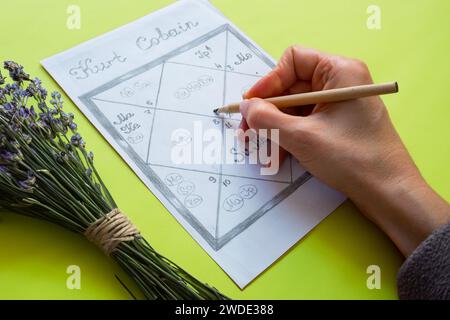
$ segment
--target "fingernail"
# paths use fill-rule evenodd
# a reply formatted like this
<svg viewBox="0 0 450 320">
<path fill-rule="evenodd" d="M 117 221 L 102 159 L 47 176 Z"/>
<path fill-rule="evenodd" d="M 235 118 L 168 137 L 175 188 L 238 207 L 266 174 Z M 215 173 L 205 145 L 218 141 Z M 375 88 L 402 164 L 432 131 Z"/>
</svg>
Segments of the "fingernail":
<svg viewBox="0 0 450 320">
<path fill-rule="evenodd" d="M 248 113 L 248 109 L 251 103 L 250 100 L 246 99 L 242 101 L 241 100 L 240 107 L 240 111 L 243 117 L 246 118 Z"/>
</svg>

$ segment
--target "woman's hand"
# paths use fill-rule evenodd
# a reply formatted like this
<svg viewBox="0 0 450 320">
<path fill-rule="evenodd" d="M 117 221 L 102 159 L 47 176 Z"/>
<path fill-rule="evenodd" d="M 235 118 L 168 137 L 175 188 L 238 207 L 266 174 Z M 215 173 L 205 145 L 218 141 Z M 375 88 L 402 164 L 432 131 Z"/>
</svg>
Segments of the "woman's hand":
<svg viewBox="0 0 450 320">
<path fill-rule="evenodd" d="M 293 114 L 283 113 L 273 105 L 258 98 L 338 88 L 372 83 L 371 75 L 366 65 L 360 61 L 342 57 L 329 55 L 315 50 L 294 46 L 287 49 L 276 68 L 252 87 L 246 94 L 241 105 L 241 112 L 245 120 L 241 123 L 241 128 L 264 129 L 279 129 L 280 146 L 299 160 L 302 166 L 319 179 L 347 195 L 360 209 L 369 218 L 379 225 L 392 239 L 405 255 L 409 255 L 423 239 L 439 226 L 450 220 L 450 211 L 448 203 L 438 196 L 424 181 L 393 126 L 384 103 L 379 97 L 371 97 L 336 103 L 319 104 L 309 108 L 301 107 Z"/>
</svg>

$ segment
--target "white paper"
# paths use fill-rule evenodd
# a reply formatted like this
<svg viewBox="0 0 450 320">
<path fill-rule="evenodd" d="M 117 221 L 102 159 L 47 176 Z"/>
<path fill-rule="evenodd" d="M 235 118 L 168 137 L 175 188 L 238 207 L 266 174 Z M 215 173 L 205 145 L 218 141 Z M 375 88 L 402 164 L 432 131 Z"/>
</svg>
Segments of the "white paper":
<svg viewBox="0 0 450 320">
<path fill-rule="evenodd" d="M 343 196 L 313 178 L 292 159 L 285 161 L 276 176 L 260 176 L 259 165 L 227 164 L 174 164 L 170 155 L 173 144 L 173 133 L 182 128 L 195 131 L 200 124 L 203 130 L 233 128 L 239 126 L 240 114 L 231 117 L 215 116 L 211 111 L 213 107 L 240 100 L 243 93 L 274 66 L 274 62 L 267 54 L 206 1 L 182 0 L 120 28 L 44 60 L 42 64 L 83 112 L 172 214 L 217 263 L 223 268 L 239 287 L 243 288 L 307 233 L 344 200 Z M 236 161 L 242 162 L 244 158 L 240 153 Z M 186 139 L 182 130 L 179 139 Z"/>
</svg>

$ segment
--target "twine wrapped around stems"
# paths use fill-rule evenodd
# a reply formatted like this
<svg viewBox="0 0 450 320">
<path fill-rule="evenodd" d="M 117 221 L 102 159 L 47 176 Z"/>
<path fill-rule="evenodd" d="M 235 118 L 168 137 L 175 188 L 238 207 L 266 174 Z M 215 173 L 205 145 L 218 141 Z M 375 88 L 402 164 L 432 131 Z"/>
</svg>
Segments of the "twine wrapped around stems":
<svg viewBox="0 0 450 320">
<path fill-rule="evenodd" d="M 116 249 L 119 244 L 125 241 L 132 241 L 141 236 L 138 230 L 128 218 L 117 208 L 115 208 L 110 212 L 97 220 L 88 227 L 84 233 L 87 239 L 97 246 L 108 256 Z"/>
</svg>

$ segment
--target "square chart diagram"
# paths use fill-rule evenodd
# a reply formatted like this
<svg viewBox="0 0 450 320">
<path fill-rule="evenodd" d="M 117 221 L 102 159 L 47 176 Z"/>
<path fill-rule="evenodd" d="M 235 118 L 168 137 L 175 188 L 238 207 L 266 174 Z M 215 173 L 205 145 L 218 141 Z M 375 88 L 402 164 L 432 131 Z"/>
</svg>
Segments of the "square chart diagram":
<svg viewBox="0 0 450 320">
<path fill-rule="evenodd" d="M 201 127 L 203 132 L 209 129 L 218 129 L 223 134 L 225 130 L 237 128 L 240 121 L 240 115 L 215 116 L 211 111 L 215 107 L 242 99 L 242 94 L 274 67 L 273 62 L 230 26 L 226 24 L 163 56 L 123 75 L 79 97 L 116 142 L 179 213 L 216 252 L 306 182 L 311 176 L 291 157 L 284 161 L 276 175 L 268 176 L 260 175 L 260 166 L 249 164 L 246 160 L 251 152 L 256 152 L 257 148 L 246 147 L 240 148 L 234 147 L 222 153 L 230 153 L 234 163 L 225 162 L 214 164 L 174 164 L 171 157 L 174 145 L 195 143 L 189 133 Z"/>
</svg>

